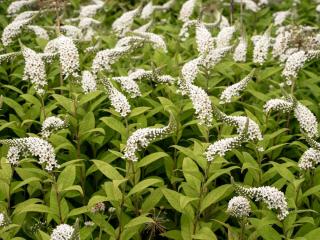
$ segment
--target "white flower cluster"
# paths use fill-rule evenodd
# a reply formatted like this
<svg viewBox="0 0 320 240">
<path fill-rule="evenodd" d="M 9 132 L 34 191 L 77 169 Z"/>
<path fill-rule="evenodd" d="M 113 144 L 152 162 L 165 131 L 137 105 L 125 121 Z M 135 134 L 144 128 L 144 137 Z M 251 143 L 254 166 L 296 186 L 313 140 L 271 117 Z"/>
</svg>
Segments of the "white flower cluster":
<svg viewBox="0 0 320 240">
<path fill-rule="evenodd" d="M 40 95 L 44 94 L 45 91 L 44 88 L 47 84 L 46 74 L 45 69 L 45 64 L 40 54 L 38 54 L 34 51 L 31 49 L 24 46 L 22 46 L 22 53 L 25 60 L 25 66 L 24 71 L 23 80 L 30 80 L 34 87 L 37 93 Z"/>
<path fill-rule="evenodd" d="M 4 213 L 0 212 L 0 227 L 2 227 L 8 224 L 8 221 L 6 215 Z"/>
<path fill-rule="evenodd" d="M 302 50 L 301 50 L 290 55 L 287 59 L 282 74 L 286 79 L 286 80 L 290 82 L 297 77 L 299 70 L 303 67 L 304 63 L 308 60 L 308 56 L 306 52 Z"/>
<path fill-rule="evenodd" d="M 263 108 L 265 113 L 268 113 L 272 111 L 277 111 L 288 112 L 292 111 L 294 106 L 292 102 L 282 99 L 271 99 L 266 102 Z"/>
<path fill-rule="evenodd" d="M 115 63 L 120 57 L 124 55 L 130 51 L 130 47 L 115 47 L 117 48 L 110 49 L 106 49 L 98 52 L 95 57 L 92 64 L 92 70 L 95 74 L 96 73 L 103 69 L 107 71 L 111 71 L 111 65 Z"/>
<path fill-rule="evenodd" d="M 233 197 L 228 203 L 227 213 L 228 213 L 232 216 L 241 219 L 250 215 L 251 211 L 250 203 L 249 203 L 248 199 L 242 196 L 235 196 L 237 197 Z"/>
<path fill-rule="evenodd" d="M 138 32 L 134 32 L 139 36 L 141 37 L 146 41 L 151 43 L 153 48 L 156 49 L 160 49 L 164 51 L 165 52 L 167 52 L 167 47 L 165 42 L 162 36 L 152 33 L 148 32 L 144 32 L 140 31 Z"/>
<path fill-rule="evenodd" d="M 320 163 L 320 151 L 316 149 L 312 148 L 310 148 L 304 152 L 299 161 L 299 165 L 298 163 L 299 168 L 303 170 L 307 170 L 314 169 L 316 165 Z"/>
<path fill-rule="evenodd" d="M 269 32 L 269 30 L 268 30 L 262 35 L 257 35 L 252 38 L 253 44 L 254 42 L 253 58 L 253 62 L 258 64 L 261 65 L 267 60 L 268 55 L 268 51 L 271 44 L 271 40 Z"/>
<path fill-rule="evenodd" d="M 282 24 L 286 19 L 288 17 L 292 14 L 291 13 L 288 9 L 288 11 L 280 11 L 273 14 L 274 20 L 274 25 L 279 26 L 277 25 L 282 25 Z"/>
<path fill-rule="evenodd" d="M 233 2 L 237 3 L 244 4 L 245 8 L 245 9 L 255 12 L 257 12 L 261 9 L 260 8 L 254 1 L 250 0 L 236 0 Z"/>
<path fill-rule="evenodd" d="M 133 30 L 134 34 L 135 33 L 147 32 L 151 26 L 152 26 L 153 22 L 151 19 L 150 21 L 143 25 Z"/>
<path fill-rule="evenodd" d="M 227 152 L 231 150 L 240 146 L 243 141 L 242 137 L 241 136 L 237 136 L 235 137 L 225 138 L 217 141 L 210 145 L 209 146 L 206 151 L 205 154 L 207 161 L 213 161 L 216 156 L 224 157 Z"/>
<path fill-rule="evenodd" d="M 137 130 L 131 134 L 127 141 L 126 146 L 124 150 L 124 154 L 123 158 L 132 161 L 138 161 L 137 153 L 140 149 L 145 148 L 152 142 L 156 140 L 160 140 L 166 137 L 174 132 L 176 128 L 176 123 L 172 116 L 170 116 L 170 119 L 168 125 L 164 127 L 160 128 L 153 128 L 149 127 Z"/>
<path fill-rule="evenodd" d="M 17 36 L 21 33 L 22 29 L 28 25 L 32 20 L 32 18 L 26 18 L 28 19 L 16 20 L 13 21 L 5 27 L 2 33 L 2 39 L 1 39 L 4 46 L 7 46 L 11 44 Z"/>
<path fill-rule="evenodd" d="M 66 122 L 59 118 L 54 116 L 53 116 L 46 118 L 42 124 L 42 126 L 41 133 L 40 133 L 42 137 L 46 139 L 50 137 L 51 134 L 55 131 L 63 128 L 66 126 Z"/>
<path fill-rule="evenodd" d="M 39 38 L 46 39 L 44 40 L 49 40 L 49 37 L 47 31 L 43 28 L 39 26 L 35 25 L 31 25 L 27 26 L 28 29 L 34 32 L 35 35 Z"/>
<path fill-rule="evenodd" d="M 113 22 L 112 26 L 112 30 L 119 36 L 123 36 L 129 31 L 130 31 L 132 23 L 133 23 L 134 19 L 140 12 L 140 7 L 139 7 L 135 9 L 124 13 L 117 19 Z"/>
<path fill-rule="evenodd" d="M 176 0 L 170 0 L 165 3 L 166 4 L 160 5 L 153 5 L 152 1 L 151 1 L 147 4 L 146 4 L 142 10 L 140 17 L 143 19 L 147 19 L 151 17 L 153 13 L 154 12 L 158 10 L 166 11 L 171 8 L 175 1 Z"/>
<path fill-rule="evenodd" d="M 65 36 L 70 38 L 74 40 L 77 40 L 82 38 L 82 33 L 81 29 L 75 26 L 71 25 L 62 25 L 64 26 L 60 26 L 60 30 Z"/>
<path fill-rule="evenodd" d="M 18 164 L 18 160 L 19 160 L 21 155 L 26 156 L 31 155 L 39 158 L 39 164 L 44 164 L 46 170 L 51 171 L 55 168 L 58 168 L 59 166 L 56 160 L 53 146 L 45 140 L 40 138 L 34 137 L 27 137 L 23 138 L 8 140 L 1 140 L 1 143 L 6 144 L 10 146 L 7 156 L 8 162 L 14 165 Z"/>
<path fill-rule="evenodd" d="M 19 12 L 22 8 L 29 6 L 37 2 L 37 0 L 19 0 L 15 1 L 11 2 L 12 3 L 8 6 L 7 11 L 7 13 L 11 15 L 11 14 L 15 14 Z"/>
<path fill-rule="evenodd" d="M 188 21 L 193 13 L 194 9 L 196 5 L 196 0 L 187 0 L 182 6 L 180 10 L 178 19 L 184 22 Z"/>
<path fill-rule="evenodd" d="M 221 103 L 229 103 L 231 102 L 233 97 L 240 96 L 240 93 L 247 87 L 248 83 L 252 80 L 255 69 L 253 69 L 246 77 L 237 83 L 230 86 L 225 89 L 222 93 L 220 97 Z"/>
<path fill-rule="evenodd" d="M 4 62 L 2 61 L 7 61 L 11 60 L 17 56 L 21 55 L 20 54 L 20 52 L 12 52 L 8 53 L 2 54 L 0 56 L 0 63 Z"/>
<path fill-rule="evenodd" d="M 246 61 L 247 49 L 248 46 L 245 37 L 240 37 L 239 40 L 239 42 L 237 46 L 234 51 L 233 56 L 234 61 L 237 62 L 244 62 Z"/>
<path fill-rule="evenodd" d="M 214 48 L 209 51 L 209 52 L 202 61 L 202 65 L 206 68 L 209 69 L 213 67 L 219 62 L 221 61 L 224 56 L 228 53 L 231 48 L 231 46 L 226 46 L 228 47 L 218 48 Z"/>
<path fill-rule="evenodd" d="M 287 215 L 289 214 L 288 209 L 288 205 L 285 197 L 283 193 L 274 187 L 268 186 L 259 187 L 255 188 L 246 188 L 241 186 L 237 186 L 236 191 L 241 195 L 242 195 L 246 196 L 255 201 L 261 201 L 265 203 L 269 209 L 274 209 L 278 211 L 278 215 L 277 216 L 279 220 L 284 220 Z"/>
<path fill-rule="evenodd" d="M 221 29 L 216 38 L 216 48 L 221 49 L 219 48 L 224 48 L 230 46 L 230 42 L 236 30 L 234 26 L 229 26 L 231 27 L 225 27 Z"/>
<path fill-rule="evenodd" d="M 212 112 L 212 104 L 210 99 L 207 93 L 201 88 L 195 85 L 191 84 L 188 87 L 188 89 L 187 94 L 191 100 L 194 108 L 195 109 L 195 113 L 201 125 L 211 126 L 212 124 L 213 117 Z"/>
<path fill-rule="evenodd" d="M 131 111 L 131 107 L 126 97 L 118 90 L 113 86 L 109 80 L 105 79 L 104 78 L 103 83 L 106 88 L 108 95 L 109 93 L 109 98 L 111 102 L 111 104 L 115 109 L 122 117 L 126 117 Z"/>
<path fill-rule="evenodd" d="M 259 141 L 263 139 L 262 134 L 260 130 L 259 125 L 251 119 L 247 117 L 241 116 L 229 116 L 221 112 L 217 113 L 218 109 L 215 109 L 214 113 L 217 118 L 227 124 L 236 127 L 238 135 L 239 134 L 241 134 L 245 129 L 247 121 L 248 121 L 248 125 L 247 134 L 249 139 L 253 141 Z"/>
<path fill-rule="evenodd" d="M 211 34 L 202 22 L 200 22 L 196 24 L 196 37 L 197 49 L 200 54 L 206 54 L 208 51 L 214 47 L 214 40 Z"/>
<path fill-rule="evenodd" d="M 184 82 L 187 86 L 193 83 L 199 71 L 199 67 L 201 63 L 202 59 L 202 57 L 198 57 L 196 58 L 191 60 L 185 64 L 183 66 L 181 71 L 182 77 Z"/>
<path fill-rule="evenodd" d="M 96 77 L 89 71 L 85 70 L 84 72 L 83 70 L 81 82 L 82 89 L 85 94 L 95 91 L 97 88 Z"/>
<path fill-rule="evenodd" d="M 102 8 L 105 2 L 96 0 L 97 1 L 93 1 L 93 3 L 89 5 L 83 6 L 81 6 L 80 11 L 79 17 L 80 19 L 87 18 L 91 18 L 95 16 L 98 10 Z"/>
<path fill-rule="evenodd" d="M 105 204 L 103 202 L 99 202 L 97 203 L 91 208 L 91 212 L 94 213 L 104 212 L 105 210 Z"/>
<path fill-rule="evenodd" d="M 80 240 L 80 238 L 74 238 L 75 234 L 74 236 L 75 231 L 74 227 L 71 226 L 67 224 L 60 224 L 55 228 L 50 236 L 50 240 Z"/>
<path fill-rule="evenodd" d="M 198 20 L 189 20 L 185 22 L 184 22 L 183 26 L 181 28 L 179 34 L 179 38 L 180 36 L 181 41 L 185 41 L 189 36 L 189 30 L 192 26 L 196 26 L 198 24 Z"/>
<path fill-rule="evenodd" d="M 307 107 L 302 104 L 298 102 L 296 106 L 295 105 L 294 114 L 295 118 L 297 119 L 300 125 L 300 127 L 309 137 L 314 138 L 318 136 L 318 123 L 316 117 Z"/>
<path fill-rule="evenodd" d="M 74 43 L 72 39 L 63 35 L 60 36 L 48 42 L 47 46 L 45 48 L 44 53 L 48 53 L 57 54 L 59 55 L 62 72 L 65 77 L 71 76 L 76 77 L 78 76 L 78 71 L 80 67 L 78 50 Z"/>
<path fill-rule="evenodd" d="M 276 35 L 276 36 L 274 40 L 272 54 L 274 58 L 279 57 L 281 62 L 285 60 L 287 55 L 286 52 L 288 49 L 289 43 L 291 38 L 291 34 L 293 34 L 289 31 L 286 31 L 285 27 L 281 27 L 277 30 Z"/>
</svg>

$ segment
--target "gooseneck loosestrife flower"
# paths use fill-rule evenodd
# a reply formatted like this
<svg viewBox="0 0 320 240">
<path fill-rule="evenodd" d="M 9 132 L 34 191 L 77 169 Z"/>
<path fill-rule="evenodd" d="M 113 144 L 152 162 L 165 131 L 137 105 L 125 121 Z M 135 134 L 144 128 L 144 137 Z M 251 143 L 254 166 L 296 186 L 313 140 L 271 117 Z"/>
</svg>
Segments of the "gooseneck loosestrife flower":
<svg viewBox="0 0 320 240">
<path fill-rule="evenodd" d="M 288 112 L 293 111 L 294 115 L 294 117 L 298 120 L 300 127 L 301 130 L 309 136 L 309 137 L 314 138 L 318 136 L 318 124 L 316 116 L 305 106 L 301 103 L 297 101 L 294 99 L 270 99 L 264 106 L 264 110 L 267 114 L 271 111 L 277 111 Z"/>
<path fill-rule="evenodd" d="M 248 48 L 247 39 L 246 41 L 245 37 L 240 37 L 239 40 L 239 42 L 234 51 L 233 56 L 234 61 L 239 62 L 246 62 L 247 48 Z"/>
<path fill-rule="evenodd" d="M 124 36 L 127 32 L 131 30 L 131 26 L 133 23 L 135 17 L 138 16 L 141 10 L 141 8 L 139 7 L 135 9 L 124 13 L 117 19 L 113 22 L 112 26 L 112 30 L 119 36 Z"/>
<path fill-rule="evenodd" d="M 55 228 L 50 236 L 50 240 L 80 240 L 80 237 L 79 237 L 77 232 L 75 228 L 74 227 L 67 224 L 60 224 Z"/>
<path fill-rule="evenodd" d="M 278 219 L 282 221 L 286 218 L 289 213 L 288 210 L 288 205 L 284 194 L 276 188 L 271 186 L 255 187 L 247 188 L 242 186 L 236 185 L 236 190 L 239 195 L 245 196 L 255 201 L 261 201 L 265 203 L 269 209 L 274 209 L 276 210 L 278 214 L 277 215 Z"/>
<path fill-rule="evenodd" d="M 32 155 L 30 156 L 38 157 L 39 161 L 39 164 L 44 165 L 46 170 L 51 171 L 55 168 L 58 168 L 59 166 L 56 159 L 54 149 L 50 143 L 43 139 L 36 137 L 28 137 L 24 138 L 15 139 L 7 140 L 0 140 L 0 143 L 4 144 L 9 145 L 9 150 L 7 155 L 7 159 L 9 163 L 13 165 L 17 165 L 19 160 L 23 156 L 27 156 Z"/>
<path fill-rule="evenodd" d="M 96 76 L 94 75 L 89 71 L 86 70 L 82 72 L 81 85 L 82 89 L 85 94 L 95 91 L 97 89 Z"/>
<path fill-rule="evenodd" d="M 45 139 L 49 138 L 51 134 L 55 131 L 60 130 L 58 129 L 63 129 L 67 125 L 65 121 L 57 117 L 53 116 L 46 118 L 42 124 L 41 135 L 44 139 Z"/>
<path fill-rule="evenodd" d="M 108 79 L 103 79 L 102 82 L 106 89 L 108 95 L 111 102 L 111 104 L 115 109 L 122 117 L 126 117 L 131 111 L 131 107 L 127 99 L 120 91 L 116 89 Z"/>
<path fill-rule="evenodd" d="M 220 99 L 222 104 L 223 103 L 229 103 L 231 102 L 233 97 L 237 97 L 240 96 L 241 92 L 247 87 L 248 83 L 252 80 L 255 70 L 254 68 L 246 77 L 237 83 L 230 86 L 225 89 L 222 93 Z"/>
<path fill-rule="evenodd" d="M 127 160 L 134 161 L 138 161 L 138 159 L 137 152 L 142 149 L 146 148 L 148 145 L 154 141 L 163 139 L 170 135 L 171 134 L 176 130 L 176 122 L 172 114 L 170 114 L 170 117 L 168 125 L 164 127 L 160 128 L 150 127 L 139 129 L 132 133 L 129 137 L 127 141 L 126 146 L 124 150 L 124 154 L 123 158 Z"/>
<path fill-rule="evenodd" d="M 227 213 L 236 218 L 241 219 L 249 216 L 251 212 L 250 201 L 249 203 L 248 199 L 242 196 L 238 196 L 234 197 L 228 202 Z"/>
<path fill-rule="evenodd" d="M 254 43 L 253 58 L 253 62 L 259 65 L 261 65 L 267 60 L 269 47 L 271 46 L 271 42 L 270 33 L 271 28 L 268 28 L 264 34 L 262 35 L 257 35 L 252 37 L 253 45 Z"/>
<path fill-rule="evenodd" d="M 178 19 L 184 22 L 188 21 L 193 13 L 194 9 L 196 5 L 196 0 L 187 0 L 182 6 L 180 10 Z"/>
<path fill-rule="evenodd" d="M 72 39 L 63 35 L 60 35 L 60 36 L 48 42 L 47 46 L 45 48 L 44 53 L 54 54 L 58 54 L 60 62 L 63 75 L 67 78 L 68 76 L 78 77 L 78 72 L 80 68 L 79 57 L 78 51 Z"/>
<path fill-rule="evenodd" d="M 36 91 L 39 95 L 43 95 L 45 92 L 44 88 L 47 84 L 47 78 L 45 70 L 45 64 L 40 54 L 37 53 L 33 50 L 22 45 L 22 54 L 24 58 L 25 62 L 24 72 L 23 76 L 23 80 L 30 80 L 32 84 L 33 84 Z"/>
</svg>

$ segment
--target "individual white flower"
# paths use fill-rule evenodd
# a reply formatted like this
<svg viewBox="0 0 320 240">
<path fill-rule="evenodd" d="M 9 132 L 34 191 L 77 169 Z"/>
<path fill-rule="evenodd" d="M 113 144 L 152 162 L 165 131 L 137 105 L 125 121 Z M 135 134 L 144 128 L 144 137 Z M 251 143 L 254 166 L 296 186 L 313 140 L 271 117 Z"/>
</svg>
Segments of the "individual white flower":
<svg viewBox="0 0 320 240">
<path fill-rule="evenodd" d="M 11 2 L 12 3 L 8 6 L 7 11 L 8 14 L 15 14 L 19 12 L 23 7 L 26 7 L 31 5 L 37 2 L 37 0 L 19 0 L 15 1 Z"/>
<path fill-rule="evenodd" d="M 103 81 L 104 86 L 105 86 L 111 102 L 111 104 L 115 109 L 115 111 L 119 113 L 122 117 L 126 117 L 131 111 L 131 107 L 126 97 L 111 84 L 109 80 L 105 79 Z"/>
<path fill-rule="evenodd" d="M 25 60 L 25 66 L 24 71 L 23 80 L 30 80 L 34 87 L 37 93 L 40 95 L 44 94 L 44 88 L 47 84 L 46 74 L 45 69 L 45 64 L 41 56 L 31 49 L 24 46 L 22 46 L 22 53 Z"/>
<path fill-rule="evenodd" d="M 294 107 L 293 102 L 282 99 L 272 99 L 267 101 L 263 108 L 265 113 L 268 113 L 272 111 L 276 111 L 289 112 L 293 110 L 293 105 Z"/>
<path fill-rule="evenodd" d="M 242 196 L 236 196 L 238 197 L 233 197 L 228 203 L 228 205 L 227 212 L 232 216 L 240 219 L 249 216 L 251 211 L 250 203 L 249 203 L 248 199 Z"/>
<path fill-rule="evenodd" d="M 156 128 L 150 127 L 139 129 L 132 133 L 128 139 L 124 150 L 124 154 L 123 158 L 132 161 L 138 161 L 137 152 L 142 149 L 147 147 L 150 143 L 156 140 L 159 140 L 163 139 L 174 132 L 176 128 L 176 123 L 172 116 L 170 116 L 170 119 L 168 125 L 164 127 L 160 128 Z"/>
<path fill-rule="evenodd" d="M 298 163 L 299 168 L 303 170 L 307 170 L 314 169 L 316 165 L 320 163 L 320 151 L 316 149 L 312 148 L 309 148 L 308 150 L 304 152 L 299 161 L 299 165 Z"/>
<path fill-rule="evenodd" d="M 96 91 L 97 87 L 96 80 L 95 76 L 89 71 L 84 70 L 82 74 L 81 85 L 83 90 L 85 94 L 95 91 Z"/>
<path fill-rule="evenodd" d="M 82 33 L 81 29 L 75 26 L 69 25 L 64 25 L 60 27 L 61 32 L 63 32 L 66 37 L 70 37 L 70 38 L 75 40 L 83 38 L 82 37 Z"/>
<path fill-rule="evenodd" d="M 290 11 L 280 11 L 278 12 L 277 12 L 273 14 L 274 19 L 274 23 L 277 27 L 277 25 L 281 25 L 286 19 L 288 17 L 292 14 L 291 13 Z"/>
<path fill-rule="evenodd" d="M 67 224 L 60 224 L 55 228 L 50 236 L 50 240 L 80 240 L 80 238 L 74 238 L 75 228 Z"/>
<path fill-rule="evenodd" d="M 45 48 L 44 52 L 47 53 L 55 53 L 59 55 L 60 62 L 62 70 L 63 75 L 66 77 L 71 76 L 69 75 L 76 77 L 78 76 L 78 71 L 80 67 L 78 50 L 74 43 L 72 39 L 63 35 L 60 36 L 48 42 L 47 46 Z"/>
<path fill-rule="evenodd" d="M 304 63 L 308 60 L 308 56 L 305 51 L 301 50 L 301 51 L 296 52 L 291 55 L 288 57 L 283 70 L 282 75 L 288 80 L 292 80 L 296 78 L 300 69 L 303 67 Z"/>
<path fill-rule="evenodd" d="M 152 1 L 150 1 L 147 5 L 146 4 L 142 10 L 140 17 L 143 19 L 147 19 L 150 18 L 150 17 L 153 13 L 155 9 L 155 8 L 152 3 Z"/>
<path fill-rule="evenodd" d="M 131 98 L 134 98 L 138 96 L 141 96 L 141 93 L 138 85 L 135 81 L 134 79 L 129 76 L 124 76 L 120 77 L 112 77 L 112 79 L 120 84 L 122 89 L 128 93 L 129 93 Z"/>
<path fill-rule="evenodd" d="M 196 26 L 196 36 L 197 50 L 198 50 L 200 54 L 204 54 L 208 52 L 210 48 L 213 48 L 214 46 L 214 40 L 211 34 L 207 29 L 204 24 L 200 22 Z"/>
<path fill-rule="evenodd" d="M 318 123 L 316 117 L 307 107 L 302 104 L 298 102 L 294 110 L 294 115 L 298 121 L 301 129 L 310 137 L 313 138 L 318 136 Z"/>
<path fill-rule="evenodd" d="M 196 0 L 187 0 L 182 6 L 180 10 L 178 19 L 184 22 L 188 21 L 192 14 L 194 10 L 196 4 Z"/>
<path fill-rule="evenodd" d="M 31 25 L 27 26 L 28 29 L 34 32 L 35 35 L 39 38 L 46 39 L 44 40 L 49 40 L 49 36 L 46 30 L 43 28 L 39 26 L 35 25 Z"/>
<path fill-rule="evenodd" d="M 236 30 L 234 26 L 229 26 L 231 27 L 226 27 L 222 29 L 221 29 L 216 38 L 216 48 L 224 48 L 230 46 L 230 42 Z"/>
<path fill-rule="evenodd" d="M 139 14 L 140 10 L 140 7 L 139 7 L 135 9 L 124 13 L 119 18 L 114 21 L 112 25 L 112 29 L 118 36 L 122 36 L 129 31 L 130 31 L 130 29 L 135 17 Z"/>
<path fill-rule="evenodd" d="M 92 221 L 85 221 L 84 224 L 86 227 L 91 227 L 95 225 L 96 224 Z"/>
<path fill-rule="evenodd" d="M 267 60 L 269 47 L 270 47 L 270 41 L 271 41 L 268 29 L 263 35 L 257 36 L 253 36 L 257 38 L 255 39 L 253 38 L 254 47 L 253 54 L 253 62 L 258 64 L 261 65 Z"/>
<path fill-rule="evenodd" d="M 240 146 L 243 140 L 242 137 L 239 136 L 235 137 L 225 138 L 217 141 L 210 145 L 209 146 L 206 151 L 205 154 L 207 161 L 213 161 L 216 156 L 224 157 L 227 152 L 231 150 Z"/>
<path fill-rule="evenodd" d="M 277 216 L 279 220 L 284 220 L 287 215 L 289 214 L 288 209 L 288 205 L 285 197 L 283 193 L 274 187 L 269 186 L 265 186 L 256 188 L 247 188 L 240 186 L 236 186 L 236 191 L 241 195 L 247 196 L 248 197 L 255 201 L 261 201 L 265 203 L 269 209 L 274 209 L 278 211 L 278 215 Z"/>
<path fill-rule="evenodd" d="M 244 78 L 240 81 L 239 82 L 228 87 L 222 92 L 220 99 L 222 103 L 229 103 L 232 101 L 232 97 L 240 96 L 240 93 L 247 87 L 248 83 L 252 80 L 255 69 L 254 69 Z"/>
<path fill-rule="evenodd" d="M 14 21 L 7 25 L 4 29 L 2 33 L 2 42 L 5 47 L 11 44 L 17 36 L 21 34 L 23 28 L 27 26 L 31 21 L 32 20 L 31 18 L 23 20 L 15 21 Z"/>
<path fill-rule="evenodd" d="M 235 62 L 244 62 L 246 61 L 247 49 L 247 42 L 245 38 L 244 37 L 240 37 L 239 42 L 237 46 L 234 51 L 233 58 Z"/>
<path fill-rule="evenodd" d="M 50 143 L 43 139 L 35 137 L 27 137 L 23 138 L 8 140 L 2 140 L 0 141 L 2 144 L 6 144 L 10 146 L 7 156 L 8 162 L 14 165 L 16 165 L 21 156 L 21 155 L 26 156 L 31 155 L 39 158 L 39 164 L 44 164 L 46 170 L 51 171 L 55 168 L 58 168 L 59 166 L 56 160 L 53 146 Z"/>
<path fill-rule="evenodd" d="M 190 84 L 188 88 L 187 94 L 191 100 L 198 120 L 199 120 L 199 124 L 209 126 L 213 125 L 212 124 L 213 117 L 212 112 L 212 104 L 210 99 L 207 93 L 201 88 L 197 86 Z"/>
<path fill-rule="evenodd" d="M 63 128 L 66 126 L 66 122 L 59 118 L 54 116 L 52 116 L 47 118 L 46 118 L 42 124 L 41 133 L 40 133 L 43 138 L 47 139 L 53 132 Z"/>
</svg>

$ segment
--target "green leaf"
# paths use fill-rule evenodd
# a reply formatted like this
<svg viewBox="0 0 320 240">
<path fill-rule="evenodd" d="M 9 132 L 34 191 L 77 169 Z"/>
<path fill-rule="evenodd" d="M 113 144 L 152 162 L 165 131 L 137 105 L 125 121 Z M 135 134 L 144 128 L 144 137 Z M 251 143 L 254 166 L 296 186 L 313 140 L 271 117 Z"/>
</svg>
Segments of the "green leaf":
<svg viewBox="0 0 320 240">
<path fill-rule="evenodd" d="M 137 167 L 140 168 L 148 165 L 152 163 L 153 162 L 165 157 L 169 157 L 169 155 L 167 153 L 163 152 L 155 152 L 157 153 L 152 153 L 146 156 L 140 160 L 139 161 L 137 164 Z"/>
<path fill-rule="evenodd" d="M 124 228 L 130 228 L 135 227 L 142 224 L 149 223 L 153 223 L 154 221 L 153 219 L 145 216 L 139 216 L 135 218 L 130 220 L 130 222 L 125 225 Z"/>
<path fill-rule="evenodd" d="M 133 187 L 130 191 L 127 196 L 129 196 L 136 193 L 140 192 L 147 188 L 151 186 L 159 183 L 163 183 L 163 180 L 161 179 L 149 178 L 151 179 L 146 179 L 140 182 Z"/>
<path fill-rule="evenodd" d="M 121 180 L 125 179 L 123 177 L 114 167 L 107 163 L 103 161 L 97 160 L 93 160 L 94 163 L 99 170 L 100 171 L 108 178 L 112 180 Z"/>
<path fill-rule="evenodd" d="M 201 204 L 200 210 L 201 212 L 211 205 L 217 202 L 222 199 L 227 197 L 232 193 L 233 187 L 231 184 L 226 184 L 224 185 L 223 185 L 214 189 L 207 194 L 203 200 Z"/>
<path fill-rule="evenodd" d="M 127 135 L 126 133 L 126 129 L 122 123 L 118 120 L 112 117 L 104 117 L 99 119 L 107 125 L 107 126 L 121 134 L 122 137 Z"/>
</svg>

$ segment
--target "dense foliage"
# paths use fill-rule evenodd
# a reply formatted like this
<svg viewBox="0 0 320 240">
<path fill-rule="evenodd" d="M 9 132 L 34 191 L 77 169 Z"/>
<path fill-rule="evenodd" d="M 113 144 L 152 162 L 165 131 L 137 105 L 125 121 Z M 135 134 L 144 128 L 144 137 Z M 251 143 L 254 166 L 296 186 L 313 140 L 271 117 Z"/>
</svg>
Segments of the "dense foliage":
<svg viewBox="0 0 320 240">
<path fill-rule="evenodd" d="M 318 128 L 320 89 L 318 76 L 320 48 L 319 18 L 320 6 L 317 1 L 297 0 L 207 0 L 162 0 L 142 1 L 94 0 L 90 1 L 36 0 L 5 1 L 0 1 L 1 50 L 0 55 L 1 106 L 0 135 L 0 239 L 74 240 L 79 239 L 174 239 L 178 240 L 205 239 L 256 239 L 277 240 L 286 239 L 309 240 L 319 239 L 320 229 L 320 146 Z"/>
</svg>

